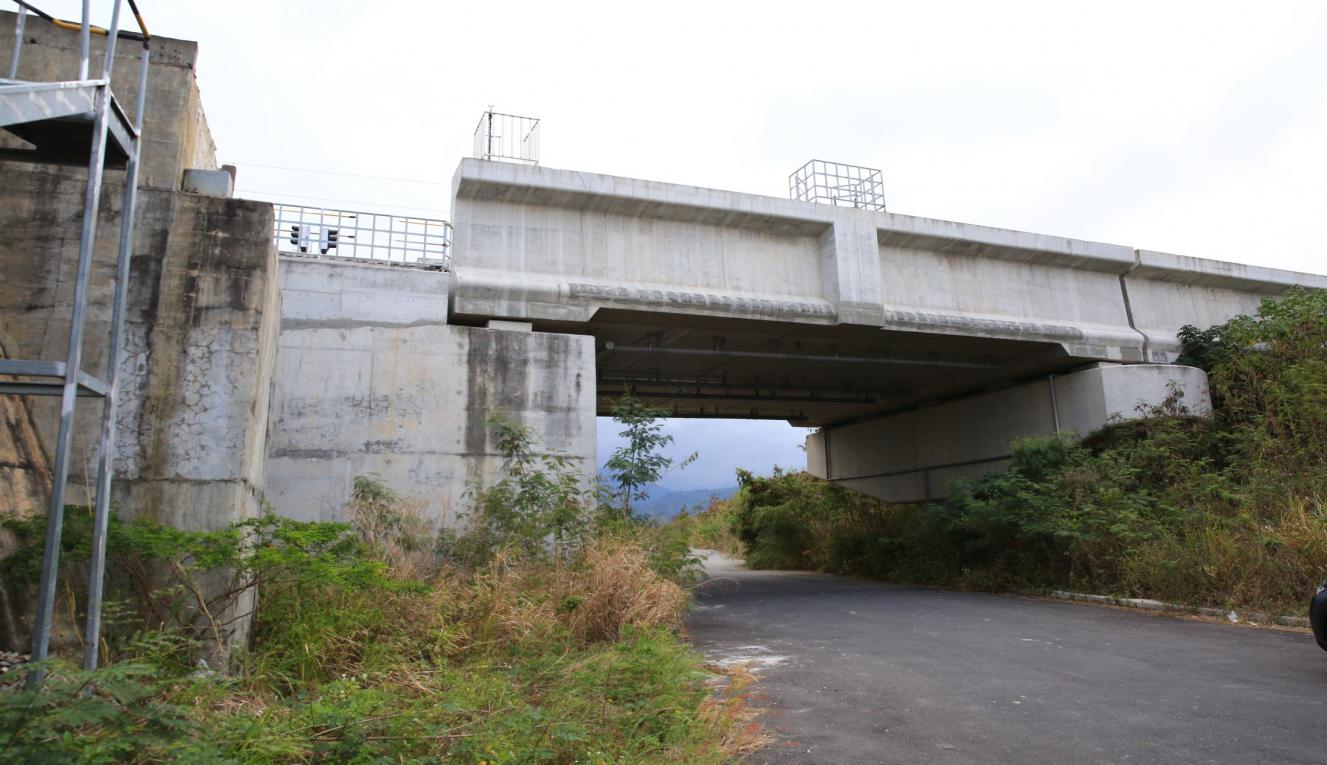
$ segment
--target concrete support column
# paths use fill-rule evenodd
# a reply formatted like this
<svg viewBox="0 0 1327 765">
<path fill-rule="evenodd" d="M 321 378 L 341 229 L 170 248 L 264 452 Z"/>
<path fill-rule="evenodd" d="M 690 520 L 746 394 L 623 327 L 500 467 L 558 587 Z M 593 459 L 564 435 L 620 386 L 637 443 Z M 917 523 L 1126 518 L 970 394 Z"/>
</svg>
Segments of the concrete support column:
<svg viewBox="0 0 1327 765">
<path fill-rule="evenodd" d="M 1051 435 L 1059 431 L 1086 437 L 1115 422 L 1141 417 L 1146 408 L 1160 405 L 1175 389 L 1182 394 L 1181 403 L 1195 416 L 1210 416 L 1211 408 L 1206 376 L 1202 370 L 1185 366 L 1149 364 L 1131 365 L 1097 364 L 1077 372 L 906 411 L 863 422 L 823 429 L 807 438 L 808 472 L 887 501 L 912 502 L 944 498 L 955 479 L 974 479 L 1003 468 L 1011 454 L 1010 444 L 1019 437 Z"/>
</svg>

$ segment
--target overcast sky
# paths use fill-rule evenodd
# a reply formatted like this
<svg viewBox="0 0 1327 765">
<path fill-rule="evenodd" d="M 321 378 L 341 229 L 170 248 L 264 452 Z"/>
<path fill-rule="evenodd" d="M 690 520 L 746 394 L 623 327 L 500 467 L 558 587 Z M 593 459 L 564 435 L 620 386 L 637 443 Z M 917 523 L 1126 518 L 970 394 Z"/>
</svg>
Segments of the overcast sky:
<svg viewBox="0 0 1327 765">
<path fill-rule="evenodd" d="M 471 148 L 473 128 L 485 106 L 541 118 L 543 165 L 783 196 L 788 174 L 812 157 L 883 168 L 890 211 L 1299 270 L 1324 272 L 1323 226 L 1327 209 L 1327 3 L 1299 2 L 814 2 L 412 2 L 140 0 L 154 33 L 200 41 L 199 80 L 220 160 L 238 165 L 243 196 L 446 217 L 451 173 Z M 672 485 L 703 487 L 731 484 L 732 466 L 804 465 L 800 433 L 777 423 L 688 422 L 671 424 L 682 453 L 700 449 L 702 462 L 671 478 Z M 409 179 L 414 182 L 296 172 L 261 165 Z M 44 0 L 40 4 L 76 18 L 76 1 Z M 605 445 L 613 424 L 601 422 L 600 442 Z"/>
</svg>

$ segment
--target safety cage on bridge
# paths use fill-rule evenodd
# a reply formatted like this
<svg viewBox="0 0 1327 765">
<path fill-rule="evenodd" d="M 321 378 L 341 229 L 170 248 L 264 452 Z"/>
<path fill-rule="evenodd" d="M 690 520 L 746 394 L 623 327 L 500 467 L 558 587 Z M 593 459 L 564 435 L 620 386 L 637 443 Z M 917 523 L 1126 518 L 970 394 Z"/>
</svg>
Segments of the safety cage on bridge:
<svg viewBox="0 0 1327 765">
<path fill-rule="evenodd" d="M 451 261 L 452 227 L 449 221 L 283 204 L 275 204 L 275 243 L 280 254 L 317 258 L 333 258 L 450 271 Z"/>
<path fill-rule="evenodd" d="M 482 114 L 474 132 L 473 156 L 478 159 L 504 161 L 532 165 L 539 165 L 540 143 L 540 119 L 494 112 L 491 108 Z"/>
<path fill-rule="evenodd" d="M 877 169 L 820 160 L 811 160 L 789 176 L 789 194 L 791 199 L 795 200 L 878 211 L 885 211 L 885 199 L 882 172 Z"/>
</svg>

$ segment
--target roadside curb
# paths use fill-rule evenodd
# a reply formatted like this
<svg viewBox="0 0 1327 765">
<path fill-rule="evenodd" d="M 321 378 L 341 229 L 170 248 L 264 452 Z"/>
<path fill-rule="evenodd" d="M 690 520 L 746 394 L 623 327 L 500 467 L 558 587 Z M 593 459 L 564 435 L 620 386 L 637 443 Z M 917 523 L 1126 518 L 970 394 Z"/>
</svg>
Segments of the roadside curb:
<svg viewBox="0 0 1327 765">
<path fill-rule="evenodd" d="M 1057 599 L 1098 603 L 1156 611 L 1187 613 L 1226 619 L 1232 623 L 1273 624 L 1292 627 L 1310 628 L 1309 618 L 1284 615 L 1274 617 L 1262 612 L 1251 611 L 1239 612 L 1215 608 L 1199 608 L 1149 599 L 1127 598 L 1062 591 L 1052 591 L 1050 596 Z"/>
</svg>

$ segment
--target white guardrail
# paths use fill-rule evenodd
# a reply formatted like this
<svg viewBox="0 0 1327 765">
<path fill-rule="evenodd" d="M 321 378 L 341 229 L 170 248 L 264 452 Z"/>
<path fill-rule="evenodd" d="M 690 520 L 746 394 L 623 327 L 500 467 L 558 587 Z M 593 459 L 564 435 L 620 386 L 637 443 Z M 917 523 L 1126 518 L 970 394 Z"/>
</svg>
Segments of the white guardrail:
<svg viewBox="0 0 1327 765">
<path fill-rule="evenodd" d="M 357 260 L 450 271 L 451 259 L 452 227 L 449 221 L 283 204 L 275 204 L 275 241 L 279 254 L 317 258 Z"/>
</svg>

